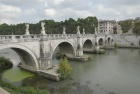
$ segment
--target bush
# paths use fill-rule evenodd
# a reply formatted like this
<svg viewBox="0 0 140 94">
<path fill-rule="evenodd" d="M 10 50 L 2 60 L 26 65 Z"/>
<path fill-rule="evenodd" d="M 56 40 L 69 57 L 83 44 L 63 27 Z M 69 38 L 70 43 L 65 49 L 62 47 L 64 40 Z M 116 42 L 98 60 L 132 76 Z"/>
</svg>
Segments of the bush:
<svg viewBox="0 0 140 94">
<path fill-rule="evenodd" d="M 71 66 L 70 66 L 66 57 L 64 57 L 64 58 L 60 60 L 58 65 L 59 69 L 58 68 L 58 73 L 60 73 L 60 78 L 63 79 L 67 78 L 70 74 L 72 70 Z"/>
<path fill-rule="evenodd" d="M 0 80 L 0 87 L 4 88 L 6 90 L 12 94 L 50 94 L 48 90 L 42 90 L 36 89 L 32 87 L 22 87 L 24 86 L 17 87 L 9 83 L 5 82 L 4 82 Z"/>
<path fill-rule="evenodd" d="M 13 67 L 13 63 L 8 59 L 3 57 L 0 57 L 0 70 L 3 71 L 7 69 L 9 69 Z"/>
<path fill-rule="evenodd" d="M 118 44 L 115 42 L 114 46 L 116 50 L 118 48 Z"/>
<path fill-rule="evenodd" d="M 89 56 L 88 57 L 89 62 L 91 59 L 92 61 L 92 56 L 91 55 Z"/>
</svg>

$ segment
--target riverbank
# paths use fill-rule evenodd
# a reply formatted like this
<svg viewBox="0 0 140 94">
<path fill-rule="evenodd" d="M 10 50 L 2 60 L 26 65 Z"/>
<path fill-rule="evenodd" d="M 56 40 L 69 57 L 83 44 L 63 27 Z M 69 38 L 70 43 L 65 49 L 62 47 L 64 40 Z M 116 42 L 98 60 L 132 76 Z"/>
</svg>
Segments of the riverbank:
<svg viewBox="0 0 140 94">
<path fill-rule="evenodd" d="M 0 87 L 0 94 L 11 94 L 5 90 L 4 89 Z"/>
<path fill-rule="evenodd" d="M 2 89 L 2 90 L 0 90 L 0 94 L 50 94 L 50 92 L 48 90 L 40 90 L 35 88 L 26 86 L 28 87 L 20 86 L 20 87 L 16 87 L 15 85 L 12 85 L 13 84 L 7 83 L 8 82 L 0 81 L 0 87 L 4 88 Z M 5 89 L 4 91 L 3 89 Z M 8 92 L 5 92 L 8 91 Z M 7 93 L 10 92 L 10 93 Z M 5 90 L 7 90 L 5 91 Z M 3 91 L 1 92 L 1 91 Z M 3 92 L 3 93 L 2 93 Z"/>
<path fill-rule="evenodd" d="M 118 45 L 118 48 L 129 48 L 140 49 L 140 45 Z"/>
</svg>

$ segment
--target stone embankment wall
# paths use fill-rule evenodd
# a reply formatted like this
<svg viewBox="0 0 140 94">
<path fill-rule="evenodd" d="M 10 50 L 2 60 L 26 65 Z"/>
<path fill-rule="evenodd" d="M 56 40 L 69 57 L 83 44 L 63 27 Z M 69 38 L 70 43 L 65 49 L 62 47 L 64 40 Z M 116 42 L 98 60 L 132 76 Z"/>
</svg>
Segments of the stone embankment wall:
<svg viewBox="0 0 140 94">
<path fill-rule="evenodd" d="M 123 34 L 119 35 L 114 35 L 114 42 L 115 42 L 119 45 L 120 45 L 133 46 L 131 45 L 136 46 L 140 46 L 140 36 L 132 35 L 127 35 L 129 34 L 125 35 L 127 34 Z"/>
</svg>

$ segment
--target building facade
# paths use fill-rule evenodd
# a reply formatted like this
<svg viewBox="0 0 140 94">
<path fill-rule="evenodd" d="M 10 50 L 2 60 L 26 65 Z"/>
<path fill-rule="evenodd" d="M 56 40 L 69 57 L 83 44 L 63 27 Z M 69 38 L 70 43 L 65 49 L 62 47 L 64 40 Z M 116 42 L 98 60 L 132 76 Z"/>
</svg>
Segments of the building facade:
<svg viewBox="0 0 140 94">
<path fill-rule="evenodd" d="M 104 20 L 100 19 L 98 22 L 98 33 L 112 34 L 117 34 L 117 22 L 114 20 Z"/>
</svg>

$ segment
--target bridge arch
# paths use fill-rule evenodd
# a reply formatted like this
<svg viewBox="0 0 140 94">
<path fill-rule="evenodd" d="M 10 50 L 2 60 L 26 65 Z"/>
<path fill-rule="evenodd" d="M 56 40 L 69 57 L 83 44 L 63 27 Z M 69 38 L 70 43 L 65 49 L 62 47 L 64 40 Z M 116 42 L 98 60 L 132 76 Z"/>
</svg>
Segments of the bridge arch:
<svg viewBox="0 0 140 94">
<path fill-rule="evenodd" d="M 103 38 L 99 38 L 98 43 L 100 46 L 103 46 L 104 42 Z"/>
<path fill-rule="evenodd" d="M 31 71 L 35 71 L 39 69 L 38 59 L 37 58 L 35 54 L 28 48 L 22 45 L 18 45 L 14 44 L 15 45 L 11 44 L 6 44 L 8 45 L 0 46 L 0 50 L 2 50 L 8 48 L 12 49 L 17 53 L 20 58 L 22 65 L 22 67 L 26 69 Z"/>
<path fill-rule="evenodd" d="M 111 38 L 109 36 L 107 39 L 107 43 L 110 44 L 111 42 Z"/>
<path fill-rule="evenodd" d="M 66 41 L 62 41 L 58 43 L 54 46 L 52 56 L 54 55 L 56 50 L 59 50 L 60 53 L 63 54 L 64 54 L 69 57 L 77 55 L 76 54 L 76 50 L 75 52 L 74 45 L 70 42 Z M 58 48 L 59 49 L 57 49 L 57 48 Z"/>
<path fill-rule="evenodd" d="M 83 46 L 83 51 L 92 51 L 93 45 L 92 40 L 88 39 L 84 41 Z"/>
</svg>

